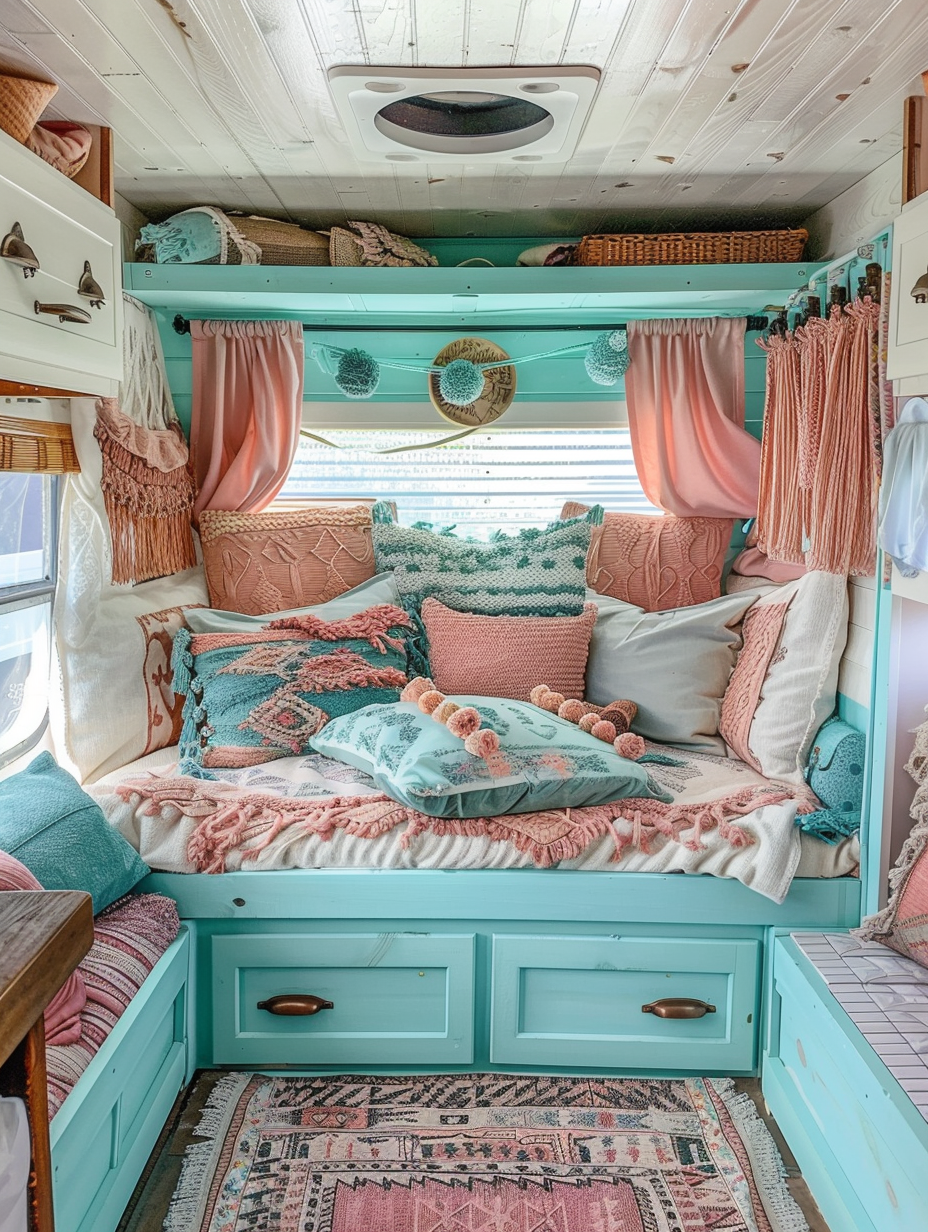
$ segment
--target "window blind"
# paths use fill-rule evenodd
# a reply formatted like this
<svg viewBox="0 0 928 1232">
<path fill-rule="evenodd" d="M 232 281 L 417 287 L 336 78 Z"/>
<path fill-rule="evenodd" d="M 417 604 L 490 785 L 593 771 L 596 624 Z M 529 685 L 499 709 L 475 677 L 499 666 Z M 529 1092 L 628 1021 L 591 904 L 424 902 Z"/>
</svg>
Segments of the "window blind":
<svg viewBox="0 0 928 1232">
<path fill-rule="evenodd" d="M 661 513 L 644 496 L 636 473 L 628 430 L 541 430 L 507 431 L 497 430 L 472 435 L 439 448 L 387 454 L 380 451 L 442 439 L 448 432 L 328 430 L 325 435 L 338 449 L 303 438 L 280 500 L 394 500 L 401 523 L 409 524 L 422 520 L 441 526 L 458 525 L 477 537 L 487 538 L 495 528 L 539 527 L 557 519 L 566 499 L 603 505 L 606 509 L 651 514 Z"/>
<path fill-rule="evenodd" d="M 36 420 L 0 415 L 0 471 L 55 473 L 79 472 L 79 467 L 70 424 Z"/>
</svg>

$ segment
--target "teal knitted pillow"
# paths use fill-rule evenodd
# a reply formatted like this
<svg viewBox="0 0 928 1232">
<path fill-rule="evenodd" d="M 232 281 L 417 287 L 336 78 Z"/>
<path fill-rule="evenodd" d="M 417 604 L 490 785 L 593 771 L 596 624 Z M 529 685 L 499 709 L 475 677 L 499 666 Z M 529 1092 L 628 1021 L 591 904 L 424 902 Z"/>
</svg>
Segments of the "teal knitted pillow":
<svg viewBox="0 0 928 1232">
<path fill-rule="evenodd" d="M 462 741 L 411 702 L 370 706 L 332 721 L 310 740 L 312 749 L 367 772 L 387 795 L 430 816 L 468 818 L 603 804 L 630 796 L 670 800 L 651 779 L 645 766 L 619 756 L 611 746 L 580 730 L 577 726 L 524 701 L 456 695 L 454 699 L 463 707 L 474 706 L 484 726 L 500 736 L 502 765 L 491 769 L 486 761 L 467 752 Z"/>
<path fill-rule="evenodd" d="M 407 680 L 405 635 L 411 621 L 402 609 L 387 603 L 335 620 L 326 620 L 310 612 L 279 618 L 242 632 L 192 633 L 185 628 L 175 636 L 172 663 L 175 691 L 187 693 L 179 746 L 184 773 L 196 773 L 199 767 L 243 767 L 306 751 L 309 738 L 330 719 L 373 703 L 396 701 Z"/>
<path fill-rule="evenodd" d="M 20 772 L 0 781 L 0 849 L 13 856 L 31 871 L 45 890 L 82 890 L 92 894 L 95 915 L 130 890 L 150 871 L 133 848 L 106 820 L 100 808 L 69 773 L 58 766 L 49 752 L 43 752 Z"/>
<path fill-rule="evenodd" d="M 398 526 L 391 505 L 379 501 L 373 508 L 373 542 L 377 571 L 392 570 L 404 605 L 417 624 L 417 644 L 411 644 L 410 671 L 427 674 L 427 645 L 418 612 L 424 599 L 431 596 L 453 610 L 486 615 L 578 615 L 583 612 L 586 586 L 586 560 L 593 526 L 602 524 L 603 509 L 596 505 L 578 518 L 555 522 L 543 529 L 527 528 L 510 537 L 499 532 L 489 543 L 459 538 L 448 532 L 437 533 L 426 526 Z"/>
</svg>

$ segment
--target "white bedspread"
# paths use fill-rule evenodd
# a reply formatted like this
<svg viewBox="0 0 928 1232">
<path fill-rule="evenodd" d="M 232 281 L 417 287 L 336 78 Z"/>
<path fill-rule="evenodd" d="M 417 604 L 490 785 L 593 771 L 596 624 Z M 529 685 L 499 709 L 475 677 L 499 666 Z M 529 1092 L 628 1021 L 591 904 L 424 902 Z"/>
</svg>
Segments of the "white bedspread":
<svg viewBox="0 0 928 1232">
<path fill-rule="evenodd" d="M 580 855 L 559 861 L 558 867 L 582 870 L 706 873 L 735 879 L 778 903 L 783 900 L 794 876 L 829 877 L 856 874 L 860 854 L 856 837 L 833 846 L 803 834 L 794 824 L 798 801 L 788 800 L 759 807 L 737 818 L 737 828 L 743 831 L 743 846 L 722 835 L 723 826 L 703 832 L 695 840 L 691 831 L 681 831 L 676 838 L 651 832 L 647 842 L 622 844 L 632 837 L 633 823 L 621 818 L 613 822 L 609 833 L 593 838 Z M 177 779 L 176 750 L 167 748 L 116 771 L 88 788 L 109 818 L 154 870 L 187 873 L 199 871 L 189 854 L 191 840 L 209 820 L 201 803 L 188 807 L 170 802 L 171 793 L 119 793 L 117 784 L 151 775 L 156 780 L 241 799 L 241 788 L 265 801 L 357 797 L 384 798 L 364 773 L 317 754 L 282 759 L 257 767 L 213 772 L 217 780 L 206 783 Z M 374 837 L 362 837 L 343 827 L 316 833 L 301 824 L 292 823 L 266 828 L 259 843 L 244 839 L 223 852 L 223 866 L 227 871 L 342 867 L 483 869 L 530 867 L 538 861 L 511 843 L 485 834 L 435 833 L 400 824 Z M 682 796 L 699 799 L 701 775 L 706 776 L 704 798 L 715 799 L 721 779 L 728 775 L 732 792 L 766 782 L 741 763 L 688 755 L 682 769 L 651 765 L 648 770 Z M 680 750 L 666 749 L 667 753 L 680 759 Z"/>
</svg>

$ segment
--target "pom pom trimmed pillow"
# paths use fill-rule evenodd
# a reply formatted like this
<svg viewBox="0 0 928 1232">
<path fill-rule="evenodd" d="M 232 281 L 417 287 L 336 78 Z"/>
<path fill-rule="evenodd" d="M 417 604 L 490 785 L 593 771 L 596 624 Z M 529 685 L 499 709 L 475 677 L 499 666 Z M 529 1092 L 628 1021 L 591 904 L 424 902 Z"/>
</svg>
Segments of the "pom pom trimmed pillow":
<svg viewBox="0 0 928 1232">
<path fill-rule="evenodd" d="M 314 750 L 345 762 L 370 774 L 379 788 L 394 799 L 433 817 L 475 818 L 556 808 L 592 806 L 634 796 L 670 801 L 649 776 L 645 766 L 622 758 L 609 746 L 566 721 L 529 703 L 460 694 L 453 699 L 463 708 L 474 708 L 483 726 L 499 735 L 500 753 L 489 762 L 468 752 L 459 738 L 411 701 L 388 706 L 370 706 L 328 723 L 310 742 Z"/>
<path fill-rule="evenodd" d="M 306 751 L 309 738 L 332 718 L 374 703 L 395 702 L 407 681 L 405 633 L 411 623 L 404 610 L 392 605 L 379 605 L 331 622 L 312 614 L 283 616 L 252 632 L 194 633 L 182 629 L 175 639 L 172 662 L 177 690 L 187 692 L 180 749 L 184 762 L 206 767 L 243 767 Z"/>
</svg>

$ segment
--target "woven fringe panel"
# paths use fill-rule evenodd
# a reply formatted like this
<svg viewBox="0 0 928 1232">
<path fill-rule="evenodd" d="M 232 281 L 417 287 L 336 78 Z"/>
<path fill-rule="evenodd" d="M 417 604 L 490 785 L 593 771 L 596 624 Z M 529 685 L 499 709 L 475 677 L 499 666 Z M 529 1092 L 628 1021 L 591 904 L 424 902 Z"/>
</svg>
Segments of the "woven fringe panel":
<svg viewBox="0 0 928 1232">
<path fill-rule="evenodd" d="M 100 445 L 103 461 L 102 489 L 113 545 L 112 584 L 133 584 L 183 571 L 197 564 L 191 524 L 195 488 L 189 467 L 185 465 L 170 471 L 160 471 L 132 453 L 110 436 L 104 424 L 99 419 L 93 431 Z"/>
<path fill-rule="evenodd" d="M 758 340 L 758 344 L 767 352 L 767 370 L 757 523 L 757 543 L 770 559 L 795 564 L 803 563 L 803 527 L 800 504 L 795 495 L 800 452 L 800 371 L 796 347 L 791 339 L 773 336 L 766 341 Z"/>
<path fill-rule="evenodd" d="M 67 424 L 19 419 L 0 415 L 0 471 L 11 471 L 29 473 L 78 473 L 80 469 L 74 445 L 71 429 Z"/>
</svg>

